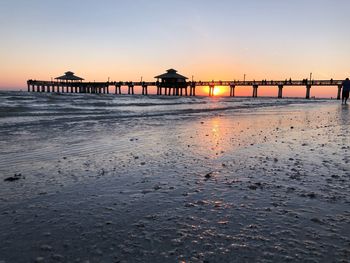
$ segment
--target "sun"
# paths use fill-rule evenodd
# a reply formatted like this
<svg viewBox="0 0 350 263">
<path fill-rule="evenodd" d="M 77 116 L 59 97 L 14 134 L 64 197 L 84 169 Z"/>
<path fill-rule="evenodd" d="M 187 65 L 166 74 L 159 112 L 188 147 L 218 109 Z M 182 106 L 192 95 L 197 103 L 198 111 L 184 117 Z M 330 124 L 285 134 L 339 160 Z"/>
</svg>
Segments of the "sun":
<svg viewBox="0 0 350 263">
<path fill-rule="evenodd" d="M 219 86 L 216 86 L 214 89 L 213 95 L 215 96 L 219 96 L 222 95 L 223 91 L 224 93 L 223 87 Z"/>
<path fill-rule="evenodd" d="M 214 90 L 213 91 L 213 96 L 222 96 L 224 95 L 226 91 L 225 92 L 226 87 L 224 86 L 215 86 Z M 209 94 L 210 88 L 209 86 L 207 87 L 203 90 L 206 93 L 204 94 Z"/>
</svg>

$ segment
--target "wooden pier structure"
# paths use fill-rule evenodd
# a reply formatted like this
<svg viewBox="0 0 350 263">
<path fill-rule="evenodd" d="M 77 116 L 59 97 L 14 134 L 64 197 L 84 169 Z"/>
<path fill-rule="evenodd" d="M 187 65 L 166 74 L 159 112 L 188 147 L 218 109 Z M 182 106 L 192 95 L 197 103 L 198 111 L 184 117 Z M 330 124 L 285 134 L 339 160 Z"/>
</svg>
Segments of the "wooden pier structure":
<svg viewBox="0 0 350 263">
<path fill-rule="evenodd" d="M 237 80 L 229 81 L 187 81 L 187 78 L 179 74 L 174 69 L 170 69 L 164 74 L 155 77 L 158 81 L 150 82 L 143 81 L 135 82 L 130 81 L 126 82 L 121 81 L 93 82 L 83 82 L 82 78 L 75 76 L 73 72 L 67 71 L 65 75 L 57 78 L 53 81 L 31 80 L 27 81 L 28 92 L 45 92 L 70 93 L 111 94 L 110 89 L 114 87 L 114 94 L 118 95 L 122 94 L 122 87 L 127 87 L 127 94 L 131 95 L 135 95 L 135 87 L 141 87 L 142 95 L 148 95 L 148 87 L 156 87 L 157 91 L 156 95 L 179 96 L 196 96 L 196 87 L 209 87 L 209 96 L 214 96 L 215 87 L 227 87 L 230 91 L 230 97 L 235 97 L 235 88 L 239 86 L 252 87 L 252 98 L 258 98 L 258 88 L 266 86 L 275 86 L 277 89 L 277 98 L 283 98 L 283 88 L 290 86 L 304 86 L 306 91 L 305 98 L 310 100 L 312 86 L 333 86 L 337 88 L 337 99 L 341 100 L 342 80 L 311 80 L 307 79 L 299 80 L 283 80 L 241 81 Z"/>
</svg>

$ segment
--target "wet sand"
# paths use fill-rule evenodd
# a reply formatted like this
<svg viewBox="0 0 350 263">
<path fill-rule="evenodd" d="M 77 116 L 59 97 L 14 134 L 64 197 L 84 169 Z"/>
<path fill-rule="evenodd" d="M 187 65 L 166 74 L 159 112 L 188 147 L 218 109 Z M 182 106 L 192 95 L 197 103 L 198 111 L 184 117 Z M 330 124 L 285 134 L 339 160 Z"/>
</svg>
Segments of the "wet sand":
<svg viewBox="0 0 350 263">
<path fill-rule="evenodd" d="M 3 133 L 0 146 L 3 155 L 16 157 L 6 159 L 7 167 L 2 163 L 0 202 L 0 262 L 239 262 L 350 262 L 350 108 L 335 102 L 320 102 L 306 105 L 292 105 L 210 114 L 188 114 L 183 116 L 127 120 L 114 122 L 103 120 L 57 123 L 44 126 L 40 125 L 11 129 Z M 17 174 L 18 179 L 3 181 Z"/>
</svg>

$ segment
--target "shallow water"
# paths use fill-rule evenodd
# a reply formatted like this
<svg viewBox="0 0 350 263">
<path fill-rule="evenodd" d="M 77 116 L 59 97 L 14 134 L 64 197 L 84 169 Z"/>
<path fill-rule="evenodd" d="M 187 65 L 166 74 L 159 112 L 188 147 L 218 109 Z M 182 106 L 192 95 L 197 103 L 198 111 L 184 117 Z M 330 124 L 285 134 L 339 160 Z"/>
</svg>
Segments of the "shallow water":
<svg viewBox="0 0 350 263">
<path fill-rule="evenodd" d="M 192 262 L 285 262 L 289 261 L 308 262 L 347 262 L 350 258 L 350 171 L 349 108 L 334 101 L 323 101 L 229 98 L 188 98 L 99 95 L 67 95 L 10 93 L 0 93 L 0 188 L 0 261 L 13 262 L 50 261 L 103 262 L 174 262 L 182 260 Z M 21 172 L 21 179 L 11 182 L 2 180 Z"/>
<path fill-rule="evenodd" d="M 162 96 L 127 96 L 105 95 L 77 94 L 35 93 L 13 92 L 0 92 L 0 123 L 3 127 L 7 125 L 20 123 L 27 124 L 42 121 L 50 122 L 57 121 L 76 121 L 99 119 L 116 119 L 148 117 L 152 117 L 183 116 L 189 114 L 204 114 L 231 111 L 239 112 L 244 109 L 254 109 L 258 108 L 292 104 L 309 104 L 315 101 L 311 101 L 298 99 L 286 99 L 280 100 L 273 98 L 250 99 L 244 98 L 217 97 L 213 98 L 207 97 L 184 97 Z"/>
</svg>

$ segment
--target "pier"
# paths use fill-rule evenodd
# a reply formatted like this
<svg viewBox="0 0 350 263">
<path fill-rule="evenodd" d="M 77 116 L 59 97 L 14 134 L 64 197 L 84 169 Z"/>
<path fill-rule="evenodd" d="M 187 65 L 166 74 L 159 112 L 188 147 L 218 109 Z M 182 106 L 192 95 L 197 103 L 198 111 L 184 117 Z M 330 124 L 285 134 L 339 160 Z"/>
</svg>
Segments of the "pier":
<svg viewBox="0 0 350 263">
<path fill-rule="evenodd" d="M 221 86 L 230 90 L 230 97 L 235 97 L 235 88 L 241 86 L 252 89 L 252 97 L 257 99 L 259 87 L 276 87 L 277 98 L 283 98 L 283 91 L 284 87 L 302 86 L 305 87 L 305 98 L 310 100 L 312 87 L 325 86 L 335 87 L 336 99 L 341 100 L 342 80 L 311 80 L 307 79 L 299 80 L 282 80 L 242 81 L 238 80 L 228 81 L 187 81 L 187 77 L 177 74 L 177 70 L 171 69 L 164 74 L 154 77 L 158 80 L 153 82 L 139 81 L 136 82 L 130 81 L 84 82 L 82 78 L 75 76 L 73 72 L 66 72 L 64 76 L 55 78 L 55 81 L 33 80 L 28 80 L 27 83 L 28 92 L 43 92 L 68 93 L 110 94 L 112 92 L 117 95 L 122 95 L 122 87 L 127 87 L 127 94 L 132 95 L 136 94 L 135 87 L 139 87 L 141 92 L 137 94 L 148 95 L 148 87 L 155 87 L 157 91 L 155 95 L 176 96 L 196 96 L 196 89 L 199 87 L 209 87 L 209 92 L 208 96 L 214 96 L 215 87 Z"/>
</svg>

